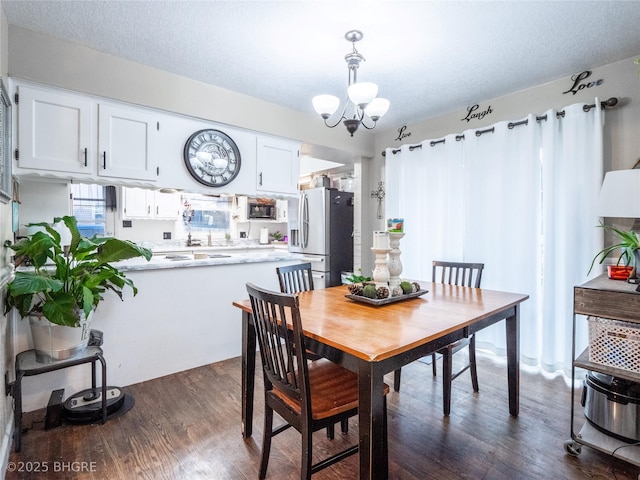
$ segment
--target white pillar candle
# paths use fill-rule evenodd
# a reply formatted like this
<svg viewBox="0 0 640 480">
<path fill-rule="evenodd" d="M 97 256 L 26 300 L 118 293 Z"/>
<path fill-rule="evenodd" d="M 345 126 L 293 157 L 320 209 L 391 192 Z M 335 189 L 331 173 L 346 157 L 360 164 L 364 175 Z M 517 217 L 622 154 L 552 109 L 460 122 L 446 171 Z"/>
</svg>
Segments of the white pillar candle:
<svg viewBox="0 0 640 480">
<path fill-rule="evenodd" d="M 388 232 L 384 231 L 374 231 L 373 236 L 373 248 L 378 249 L 389 249 L 389 237 Z"/>
</svg>

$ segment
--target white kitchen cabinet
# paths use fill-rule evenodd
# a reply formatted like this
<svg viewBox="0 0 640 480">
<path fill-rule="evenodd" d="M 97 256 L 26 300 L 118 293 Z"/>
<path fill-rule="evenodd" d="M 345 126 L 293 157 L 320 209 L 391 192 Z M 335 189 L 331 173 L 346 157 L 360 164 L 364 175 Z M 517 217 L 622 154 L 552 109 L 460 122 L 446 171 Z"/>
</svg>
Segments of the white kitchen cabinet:
<svg viewBox="0 0 640 480">
<path fill-rule="evenodd" d="M 299 170 L 299 155 L 300 143 L 293 141 L 279 138 L 264 136 L 258 136 L 257 141 L 257 157 L 256 161 L 257 169 L 257 177 L 256 190 L 260 192 L 266 192 L 288 194 L 296 194 L 298 190 Z"/>
<path fill-rule="evenodd" d="M 100 103 L 98 107 L 98 175 L 109 177 L 124 178 L 144 180 L 155 180 L 158 175 L 157 156 L 159 123 L 156 116 L 142 109 Z"/>
<path fill-rule="evenodd" d="M 146 189 L 125 187 L 123 190 L 123 217 L 128 218 L 166 220 L 178 220 L 180 213 L 180 198 L 179 194 L 171 193 L 164 193 Z"/>
<path fill-rule="evenodd" d="M 83 175 L 90 175 L 95 172 L 95 164 L 93 160 L 95 154 L 94 131 L 94 105 L 92 101 L 83 96 L 20 85 L 17 89 L 17 127 L 18 157 L 17 166 L 20 168 L 66 172 Z"/>
<path fill-rule="evenodd" d="M 97 181 L 101 177 L 139 181 L 156 181 L 158 174 L 158 120 L 150 110 L 100 101 L 91 97 L 50 88 L 18 83 L 16 88 L 17 98 L 17 175 L 33 173 L 44 176 L 60 176 L 89 181 Z"/>
<path fill-rule="evenodd" d="M 176 220 L 180 217 L 182 206 L 180 200 L 180 195 L 175 193 L 165 193 L 158 191 L 154 192 L 155 219 L 165 219 Z"/>
</svg>

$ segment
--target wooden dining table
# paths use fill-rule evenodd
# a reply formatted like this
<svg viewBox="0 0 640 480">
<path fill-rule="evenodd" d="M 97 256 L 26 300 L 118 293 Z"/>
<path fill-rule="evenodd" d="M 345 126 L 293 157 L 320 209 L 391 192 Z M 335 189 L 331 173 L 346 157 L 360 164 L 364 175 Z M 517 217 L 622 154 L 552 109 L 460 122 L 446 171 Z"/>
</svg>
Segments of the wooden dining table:
<svg viewBox="0 0 640 480">
<path fill-rule="evenodd" d="M 357 373 L 359 386 L 359 479 L 386 479 L 388 470 L 388 461 L 383 448 L 383 376 L 440 348 L 505 319 L 507 352 L 508 402 L 509 413 L 516 417 L 519 412 L 519 306 L 529 295 L 427 282 L 420 282 L 422 288 L 429 291 L 424 295 L 384 305 L 372 305 L 354 301 L 345 297 L 349 292 L 345 285 L 299 293 L 300 311 L 307 348 Z M 246 299 L 233 302 L 242 312 L 242 433 L 246 439 L 252 435 L 253 401 L 256 343 L 250 301 Z"/>
</svg>

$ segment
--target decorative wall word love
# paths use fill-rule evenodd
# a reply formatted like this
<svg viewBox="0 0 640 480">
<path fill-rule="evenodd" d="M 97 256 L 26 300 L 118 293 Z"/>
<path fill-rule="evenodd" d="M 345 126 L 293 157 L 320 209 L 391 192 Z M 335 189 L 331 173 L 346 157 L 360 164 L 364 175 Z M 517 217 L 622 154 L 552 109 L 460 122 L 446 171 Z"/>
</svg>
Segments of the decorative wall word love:
<svg viewBox="0 0 640 480">
<path fill-rule="evenodd" d="M 580 83 L 584 80 L 591 76 L 592 72 L 590 71 L 584 71 L 579 74 L 571 76 L 571 79 L 574 83 L 570 89 L 562 93 L 564 94 L 571 93 L 574 95 L 579 91 L 584 89 L 602 85 L 604 81 L 603 79 L 594 80 L 587 83 Z"/>
<path fill-rule="evenodd" d="M 461 119 L 461 121 L 466 121 L 468 122 L 473 119 L 481 120 L 488 114 L 493 112 L 490 105 L 487 109 L 480 112 L 475 113 L 479 108 L 479 104 L 476 104 L 470 107 L 467 107 L 467 114 L 465 118 Z"/>
<path fill-rule="evenodd" d="M 398 137 L 394 140 L 399 141 L 407 137 L 411 136 L 411 132 L 405 132 L 407 128 L 407 126 L 405 125 L 398 129 Z"/>
</svg>

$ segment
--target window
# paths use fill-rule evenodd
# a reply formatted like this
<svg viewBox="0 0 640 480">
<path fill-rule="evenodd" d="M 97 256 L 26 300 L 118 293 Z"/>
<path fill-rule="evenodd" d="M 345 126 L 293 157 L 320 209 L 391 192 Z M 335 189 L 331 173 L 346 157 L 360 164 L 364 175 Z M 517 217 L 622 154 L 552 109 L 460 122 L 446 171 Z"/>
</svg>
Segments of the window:
<svg viewBox="0 0 640 480">
<path fill-rule="evenodd" d="M 90 237 L 94 235 L 104 236 L 107 230 L 106 225 L 106 187 L 100 185 L 86 184 L 70 184 L 72 199 L 72 211 L 78 222 L 78 229 L 83 236 Z"/>
<path fill-rule="evenodd" d="M 211 197 L 199 194 L 188 194 L 184 193 L 180 196 L 183 207 L 182 224 L 185 232 L 190 233 L 220 234 L 221 236 L 228 232 L 230 228 L 231 210 L 232 203 L 230 197 Z"/>
</svg>

